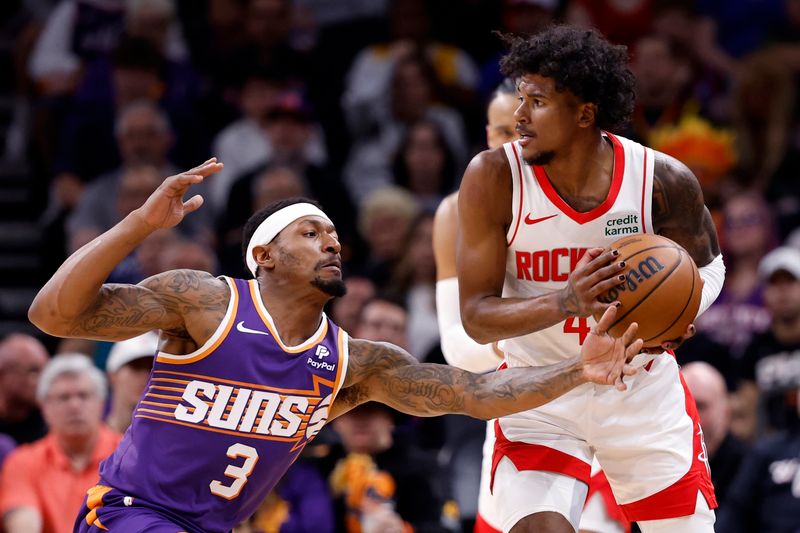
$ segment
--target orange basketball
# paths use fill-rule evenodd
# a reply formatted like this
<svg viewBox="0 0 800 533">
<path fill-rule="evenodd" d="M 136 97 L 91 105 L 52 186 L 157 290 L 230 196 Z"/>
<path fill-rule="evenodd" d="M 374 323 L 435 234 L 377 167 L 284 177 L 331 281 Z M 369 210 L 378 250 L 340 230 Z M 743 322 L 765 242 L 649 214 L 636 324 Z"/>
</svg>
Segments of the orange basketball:
<svg viewBox="0 0 800 533">
<path fill-rule="evenodd" d="M 620 252 L 619 259 L 627 264 L 622 273 L 627 278 L 620 285 L 600 297 L 601 301 L 610 303 L 616 300 L 621 303 L 614 323 L 609 331 L 613 336 L 621 336 L 632 322 L 637 322 L 639 327 L 637 336 L 643 339 L 645 347 L 656 347 L 665 341 L 681 337 L 698 312 L 702 290 L 702 284 L 698 269 L 686 250 L 676 243 L 664 237 L 650 234 L 643 234 L 621 238 L 610 246 Z"/>
</svg>

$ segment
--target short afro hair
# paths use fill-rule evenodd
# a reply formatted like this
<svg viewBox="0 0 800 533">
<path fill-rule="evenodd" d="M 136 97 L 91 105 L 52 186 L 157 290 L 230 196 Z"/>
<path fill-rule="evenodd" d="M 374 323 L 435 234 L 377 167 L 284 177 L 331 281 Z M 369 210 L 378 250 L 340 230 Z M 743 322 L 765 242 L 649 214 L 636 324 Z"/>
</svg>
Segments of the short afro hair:
<svg viewBox="0 0 800 533">
<path fill-rule="evenodd" d="M 501 69 L 504 75 L 517 78 L 525 74 L 537 74 L 554 80 L 557 91 L 567 90 L 585 102 L 597 104 L 596 125 L 603 130 L 617 130 L 627 123 L 633 111 L 635 96 L 635 79 L 628 67 L 627 47 L 609 43 L 595 30 L 566 25 L 554 25 L 537 34 L 529 36 L 503 35 L 503 39 L 509 47 L 509 53 L 501 59 Z"/>
</svg>

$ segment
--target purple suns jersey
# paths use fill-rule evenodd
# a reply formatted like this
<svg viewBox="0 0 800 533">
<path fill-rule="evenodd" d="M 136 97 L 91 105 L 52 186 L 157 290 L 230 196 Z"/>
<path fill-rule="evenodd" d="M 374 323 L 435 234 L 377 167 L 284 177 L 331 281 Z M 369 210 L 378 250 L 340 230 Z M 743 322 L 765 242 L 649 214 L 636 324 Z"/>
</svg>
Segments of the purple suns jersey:
<svg viewBox="0 0 800 533">
<path fill-rule="evenodd" d="M 100 467 L 101 484 L 112 487 L 149 507 L 161 509 L 191 530 L 207 532 L 227 531 L 251 516 L 302 450 L 326 423 L 330 406 L 344 380 L 348 361 L 347 334 L 325 316 L 314 336 L 298 346 L 285 346 L 278 336 L 276 328 L 261 299 L 256 281 L 224 278 L 232 292 L 225 317 L 210 339 L 196 351 L 182 356 L 158 352 L 144 395 L 135 409 L 133 422 L 116 451 Z"/>
</svg>

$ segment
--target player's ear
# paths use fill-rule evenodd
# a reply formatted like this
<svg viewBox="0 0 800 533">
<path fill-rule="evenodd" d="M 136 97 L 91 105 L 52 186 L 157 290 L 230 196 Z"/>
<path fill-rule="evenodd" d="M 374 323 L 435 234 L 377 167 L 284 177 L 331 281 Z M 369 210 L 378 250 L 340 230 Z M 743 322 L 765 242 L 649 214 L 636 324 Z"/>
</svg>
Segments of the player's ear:
<svg viewBox="0 0 800 533">
<path fill-rule="evenodd" d="M 253 248 L 253 256 L 259 266 L 268 269 L 273 269 L 275 265 L 275 251 L 272 246 L 268 244 L 269 245 L 258 245 Z"/>
<path fill-rule="evenodd" d="M 578 126 L 583 128 L 594 127 L 596 122 L 597 108 L 596 103 L 586 102 L 578 104 Z"/>
</svg>

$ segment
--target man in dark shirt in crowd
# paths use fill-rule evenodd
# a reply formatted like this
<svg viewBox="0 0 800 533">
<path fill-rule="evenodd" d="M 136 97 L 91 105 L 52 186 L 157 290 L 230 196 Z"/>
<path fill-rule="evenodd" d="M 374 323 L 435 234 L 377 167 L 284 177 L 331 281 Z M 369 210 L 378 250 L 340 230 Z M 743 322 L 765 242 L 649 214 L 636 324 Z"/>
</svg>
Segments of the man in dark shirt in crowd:
<svg viewBox="0 0 800 533">
<path fill-rule="evenodd" d="M 767 419 L 763 421 L 769 429 L 786 429 L 798 425 L 797 392 L 800 387 L 800 250 L 788 247 L 779 247 L 763 258 L 759 266 L 759 274 L 765 282 L 763 296 L 765 304 L 771 316 L 770 330 L 755 337 L 745 350 L 740 377 L 741 381 L 739 392 L 745 405 L 762 405 Z"/>
<path fill-rule="evenodd" d="M 49 358 L 46 348 L 36 339 L 28 335 L 18 333 L 9 335 L 0 344 L 0 432 L 9 435 L 18 444 L 32 442 L 44 436 L 47 430 L 36 397 L 36 389 L 41 372 Z"/>
</svg>

